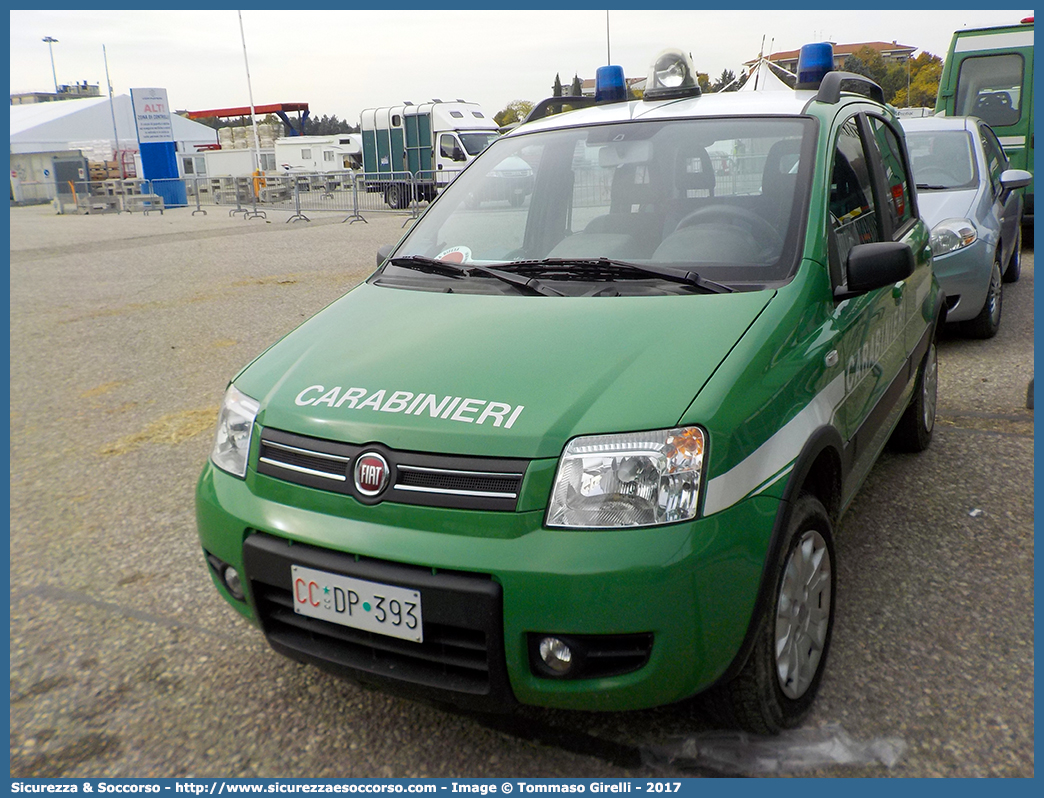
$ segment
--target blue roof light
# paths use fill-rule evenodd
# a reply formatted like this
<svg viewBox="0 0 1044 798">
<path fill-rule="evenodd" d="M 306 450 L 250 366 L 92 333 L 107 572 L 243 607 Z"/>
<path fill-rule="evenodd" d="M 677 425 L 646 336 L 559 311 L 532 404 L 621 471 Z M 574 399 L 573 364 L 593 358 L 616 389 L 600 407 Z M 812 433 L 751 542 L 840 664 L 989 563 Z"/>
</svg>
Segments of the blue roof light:
<svg viewBox="0 0 1044 798">
<path fill-rule="evenodd" d="M 623 67 L 616 65 L 600 66 L 596 71 L 596 82 L 595 103 L 611 103 L 624 101 L 628 98 Z"/>
<path fill-rule="evenodd" d="M 797 69 L 797 78 L 796 89 L 813 89 L 817 88 L 826 74 L 834 69 L 834 59 L 832 43 L 827 42 L 805 44 L 800 50 Z"/>
</svg>

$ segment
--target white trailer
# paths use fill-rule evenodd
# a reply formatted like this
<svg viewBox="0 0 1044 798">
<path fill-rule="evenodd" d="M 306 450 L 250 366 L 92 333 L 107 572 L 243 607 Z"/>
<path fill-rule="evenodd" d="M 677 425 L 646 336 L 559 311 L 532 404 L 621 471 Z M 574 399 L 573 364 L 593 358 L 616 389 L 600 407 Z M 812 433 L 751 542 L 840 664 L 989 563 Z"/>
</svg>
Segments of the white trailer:
<svg viewBox="0 0 1044 798">
<path fill-rule="evenodd" d="M 337 134 L 324 136 L 293 136 L 276 139 L 274 143 L 276 170 L 284 172 L 303 172 L 312 174 L 347 171 L 360 168 L 362 164 L 362 137 L 358 134 Z"/>
<path fill-rule="evenodd" d="M 254 149 L 232 148 L 223 148 L 218 150 L 207 150 L 202 153 L 206 167 L 205 174 L 210 177 L 227 176 L 251 176 L 255 170 Z M 274 172 L 274 150 L 262 148 L 258 153 L 260 157 L 261 170 L 265 172 Z"/>
</svg>

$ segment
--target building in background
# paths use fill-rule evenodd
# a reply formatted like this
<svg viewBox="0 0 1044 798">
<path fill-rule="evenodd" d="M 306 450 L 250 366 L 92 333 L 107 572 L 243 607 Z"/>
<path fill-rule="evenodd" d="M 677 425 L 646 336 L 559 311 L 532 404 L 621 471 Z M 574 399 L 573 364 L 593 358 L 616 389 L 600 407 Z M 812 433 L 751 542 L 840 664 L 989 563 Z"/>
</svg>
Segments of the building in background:
<svg viewBox="0 0 1044 798">
<path fill-rule="evenodd" d="M 98 84 L 89 84 L 86 80 L 81 83 L 76 83 L 58 86 L 57 92 L 27 92 L 10 94 L 12 105 L 32 104 L 93 97 L 101 97 L 101 92 Z"/>
<path fill-rule="evenodd" d="M 54 102 L 14 104 L 10 107 L 10 172 L 12 185 L 11 198 L 21 201 L 48 201 L 55 196 L 53 162 L 55 158 L 83 157 L 90 161 L 107 162 L 117 161 L 122 176 L 142 173 L 137 157 L 138 141 L 130 95 L 124 94 L 113 97 L 112 108 L 106 97 L 90 97 Z M 192 153 L 218 143 L 216 130 L 174 114 L 172 121 L 177 153 Z"/>
</svg>

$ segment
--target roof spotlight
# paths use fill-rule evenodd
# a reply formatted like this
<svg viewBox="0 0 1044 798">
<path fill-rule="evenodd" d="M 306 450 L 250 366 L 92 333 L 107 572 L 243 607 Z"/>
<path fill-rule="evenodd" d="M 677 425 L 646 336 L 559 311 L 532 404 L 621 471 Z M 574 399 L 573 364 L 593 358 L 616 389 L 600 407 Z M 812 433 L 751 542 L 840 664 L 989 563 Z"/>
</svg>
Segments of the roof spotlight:
<svg viewBox="0 0 1044 798">
<path fill-rule="evenodd" d="M 654 59 L 649 72 L 643 100 L 658 100 L 700 96 L 702 93 L 697 82 L 694 68 L 688 55 L 679 49 L 670 48 L 663 51 Z"/>
</svg>

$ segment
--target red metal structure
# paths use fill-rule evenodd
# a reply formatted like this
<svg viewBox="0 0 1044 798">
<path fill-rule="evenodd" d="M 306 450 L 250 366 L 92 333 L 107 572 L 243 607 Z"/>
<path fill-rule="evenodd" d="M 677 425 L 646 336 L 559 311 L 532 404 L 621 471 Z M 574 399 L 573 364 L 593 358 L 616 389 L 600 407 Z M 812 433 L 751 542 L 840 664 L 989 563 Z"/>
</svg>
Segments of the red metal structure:
<svg viewBox="0 0 1044 798">
<path fill-rule="evenodd" d="M 289 135 L 302 135 L 305 123 L 309 115 L 309 108 L 307 103 L 276 103 L 278 104 L 258 105 L 254 106 L 254 115 L 262 115 L 273 114 L 279 117 L 287 128 Z M 250 116 L 251 110 L 249 106 L 187 112 L 188 119 L 217 118 L 230 118 Z M 296 127 L 288 114 L 294 112 L 298 114 Z"/>
</svg>

